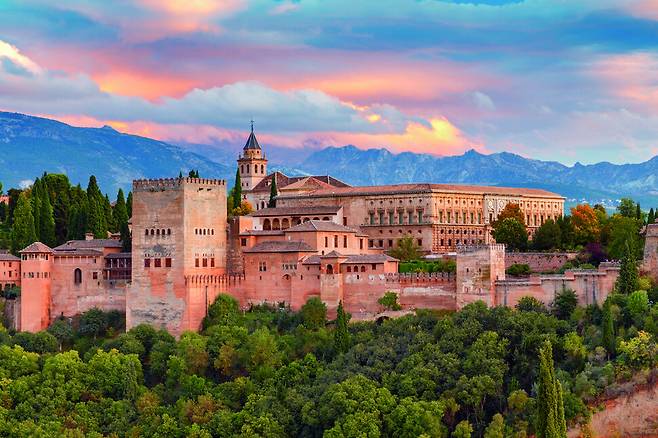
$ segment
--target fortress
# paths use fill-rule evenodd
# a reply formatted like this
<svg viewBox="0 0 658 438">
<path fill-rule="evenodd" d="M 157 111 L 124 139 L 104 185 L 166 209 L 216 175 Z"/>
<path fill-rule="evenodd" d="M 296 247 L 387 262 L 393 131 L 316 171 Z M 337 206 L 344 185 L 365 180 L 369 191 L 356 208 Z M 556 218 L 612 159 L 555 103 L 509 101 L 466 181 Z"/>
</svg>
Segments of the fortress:
<svg viewBox="0 0 658 438">
<path fill-rule="evenodd" d="M 0 253 L 0 287 L 21 286 L 21 294 L 13 311 L 16 330 L 42 331 L 57 317 L 75 315 L 94 307 L 125 312 L 128 329 L 144 322 L 168 329 L 174 335 L 199 328 L 209 306 L 220 292 L 233 295 L 244 308 L 256 303 L 285 304 L 297 310 L 311 297 L 320 297 L 332 315 L 341 300 L 355 319 L 372 318 L 383 310 L 377 301 L 388 291 L 396 292 L 403 308 L 457 309 L 480 299 L 490 306 L 514 306 L 522 296 L 530 295 L 548 304 L 563 287 L 575 290 L 581 304 L 601 303 L 613 288 L 619 267 L 605 262 L 596 270 L 568 271 L 563 275 L 537 275 L 519 280 L 505 278 L 506 258 L 504 245 L 496 244 L 491 236 L 491 225 L 508 202 L 521 206 L 530 234 L 547 219 L 556 219 L 564 213 L 564 198 L 544 190 L 460 185 L 418 184 L 354 187 L 329 176 L 289 177 L 279 172 L 267 173 L 267 160 L 252 130 L 238 162 L 243 198 L 257 209 L 249 216 L 227 218 L 227 189 L 223 180 L 188 178 L 133 181 L 132 253 L 122 253 L 120 241 L 108 239 L 71 241 L 52 249 L 38 241 L 20 252 L 20 258 Z M 386 254 L 404 236 L 411 236 L 425 254 L 456 258 L 456 273 L 398 274 L 398 261 Z M 658 266 L 658 224 L 650 224 L 647 233 L 645 268 L 654 274 Z M 277 188 L 276 207 L 267 208 L 274 180 Z M 533 254 L 533 263 L 542 263 L 541 255 Z M 546 260 L 560 257 L 546 254 Z"/>
</svg>

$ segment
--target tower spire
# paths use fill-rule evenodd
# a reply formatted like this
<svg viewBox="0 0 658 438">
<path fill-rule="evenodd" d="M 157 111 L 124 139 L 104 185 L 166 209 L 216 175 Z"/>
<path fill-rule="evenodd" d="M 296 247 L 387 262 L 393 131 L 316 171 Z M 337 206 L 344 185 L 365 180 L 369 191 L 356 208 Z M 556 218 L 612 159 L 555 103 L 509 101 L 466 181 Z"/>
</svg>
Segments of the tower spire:
<svg viewBox="0 0 658 438">
<path fill-rule="evenodd" d="M 254 132 L 254 122 L 253 117 L 250 121 L 251 131 L 252 135 Z"/>
</svg>

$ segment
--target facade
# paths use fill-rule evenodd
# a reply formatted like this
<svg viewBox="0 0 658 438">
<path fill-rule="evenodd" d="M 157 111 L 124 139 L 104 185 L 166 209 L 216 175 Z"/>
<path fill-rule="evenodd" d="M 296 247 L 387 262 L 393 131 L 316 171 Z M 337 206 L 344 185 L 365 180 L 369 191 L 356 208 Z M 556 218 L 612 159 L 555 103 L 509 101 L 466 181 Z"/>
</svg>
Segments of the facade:
<svg viewBox="0 0 658 438">
<path fill-rule="evenodd" d="M 654 224 L 648 224 L 645 231 L 645 242 L 643 266 L 642 267 L 645 272 L 652 276 L 654 280 L 658 282 L 658 219 Z"/>
<path fill-rule="evenodd" d="M 20 286 L 20 258 L 12 255 L 12 254 L 0 252 L 0 291 L 5 291 L 17 286 Z"/>
</svg>

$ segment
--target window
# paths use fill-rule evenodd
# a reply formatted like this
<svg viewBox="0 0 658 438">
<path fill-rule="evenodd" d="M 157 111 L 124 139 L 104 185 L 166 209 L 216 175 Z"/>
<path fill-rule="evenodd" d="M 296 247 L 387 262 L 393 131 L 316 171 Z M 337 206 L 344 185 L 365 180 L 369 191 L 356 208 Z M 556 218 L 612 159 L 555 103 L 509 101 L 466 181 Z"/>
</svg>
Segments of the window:
<svg viewBox="0 0 658 438">
<path fill-rule="evenodd" d="M 393 241 L 394 240 L 390 239 L 388 241 L 388 246 L 389 248 L 393 247 Z"/>
<path fill-rule="evenodd" d="M 351 266 L 347 266 L 346 269 L 348 273 L 351 272 Z"/>
<path fill-rule="evenodd" d="M 371 264 L 371 268 L 373 271 L 376 270 L 377 266 L 376 268 L 376 264 Z"/>
<path fill-rule="evenodd" d="M 155 230 L 153 229 L 150 230 L 150 235 L 153 236 L 155 235 Z"/>
<path fill-rule="evenodd" d="M 383 245 L 383 240 L 380 239 L 378 242 L 378 246 L 379 248 L 383 248 L 384 244 Z"/>
<path fill-rule="evenodd" d="M 171 228 L 167 229 L 167 235 L 171 235 L 171 229 L 169 229 Z"/>
<path fill-rule="evenodd" d="M 92 278 L 97 280 L 98 278 L 98 274 L 97 272 L 93 272 L 92 274 Z"/>
<path fill-rule="evenodd" d="M 333 270 L 333 266 L 334 265 L 328 264 L 326 269 L 326 273 L 330 275 L 333 275 L 334 271 Z"/>
<path fill-rule="evenodd" d="M 158 268 L 161 267 L 161 258 L 155 258 L 154 261 L 154 267 Z"/>
<path fill-rule="evenodd" d="M 348 240 L 347 236 L 343 236 L 343 247 L 346 248 L 347 248 L 348 244 Z"/>
<path fill-rule="evenodd" d="M 369 221 L 370 225 L 374 225 L 375 221 L 375 217 L 373 212 L 369 213 Z"/>
<path fill-rule="evenodd" d="M 385 212 L 381 211 L 379 213 L 379 224 L 383 224 L 384 222 L 384 213 Z"/>
<path fill-rule="evenodd" d="M 245 238 L 241 238 L 241 246 L 246 246 L 247 244 L 247 239 Z"/>
<path fill-rule="evenodd" d="M 160 235 L 160 229 L 157 229 L 156 231 L 156 235 Z"/>
<path fill-rule="evenodd" d="M 172 265 L 172 259 L 170 258 L 165 258 L 165 267 L 171 267 Z"/>
<path fill-rule="evenodd" d="M 423 223 L 423 210 L 419 210 L 418 213 L 418 222 L 419 224 Z"/>
<path fill-rule="evenodd" d="M 418 245 L 419 246 L 423 247 L 422 246 L 423 242 L 422 239 L 417 239 Z"/>
<path fill-rule="evenodd" d="M 324 238 L 324 246 L 327 247 L 328 247 L 328 238 L 326 235 Z"/>
<path fill-rule="evenodd" d="M 334 235 L 334 247 L 337 248 L 338 246 L 338 235 Z"/>
<path fill-rule="evenodd" d="M 216 259 L 212 258 L 210 260 L 210 267 L 215 267 L 215 260 Z"/>
<path fill-rule="evenodd" d="M 74 271 L 74 283 L 77 284 L 81 284 L 82 282 L 82 273 L 81 269 L 77 268 Z"/>
<path fill-rule="evenodd" d="M 149 232 L 147 228 L 145 231 L 145 236 L 148 236 L 149 234 Z"/>
<path fill-rule="evenodd" d="M 403 224 L 404 220 L 404 211 L 402 210 L 398 210 L 398 224 Z"/>
<path fill-rule="evenodd" d="M 443 223 L 443 211 L 439 211 L 439 222 L 442 223 Z"/>
<path fill-rule="evenodd" d="M 203 258 L 202 261 L 202 267 L 207 267 L 208 265 L 208 260 L 207 258 Z"/>
<path fill-rule="evenodd" d="M 360 270 L 361 272 L 365 272 L 366 269 L 365 266 L 361 266 Z"/>
<path fill-rule="evenodd" d="M 195 260 L 195 267 L 199 268 L 197 267 L 201 266 L 199 264 L 199 260 L 197 257 Z"/>
<path fill-rule="evenodd" d="M 262 272 L 266 272 L 267 270 L 266 266 L 266 262 L 259 262 L 259 271 Z"/>
<path fill-rule="evenodd" d="M 359 239 L 359 246 L 362 251 L 363 248 L 363 239 Z"/>
<path fill-rule="evenodd" d="M 145 258 L 144 261 L 144 267 L 146 268 L 150 268 L 151 264 L 151 260 L 149 258 Z"/>
<path fill-rule="evenodd" d="M 388 223 L 390 224 L 394 224 L 394 213 L 393 211 L 389 211 L 388 216 Z"/>
</svg>

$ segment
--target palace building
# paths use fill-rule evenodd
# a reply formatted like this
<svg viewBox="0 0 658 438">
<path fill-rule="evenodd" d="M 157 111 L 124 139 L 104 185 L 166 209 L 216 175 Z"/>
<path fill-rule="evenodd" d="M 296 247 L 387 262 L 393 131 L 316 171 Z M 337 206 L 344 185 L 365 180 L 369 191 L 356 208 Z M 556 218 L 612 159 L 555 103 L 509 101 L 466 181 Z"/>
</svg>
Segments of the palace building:
<svg viewBox="0 0 658 438">
<path fill-rule="evenodd" d="M 398 294 L 400 304 L 407 310 L 418 308 L 457 309 L 480 299 L 490 306 L 512 306 L 527 294 L 547 303 L 565 286 L 575 290 L 581 303 L 601 303 L 613 287 L 619 267 L 604 263 L 596 271 L 569 271 L 562 275 L 532 276 L 521 281 L 506 278 L 507 258 L 504 245 L 496 244 L 491 236 L 491 225 L 508 202 L 520 205 L 530 234 L 546 220 L 562 217 L 565 198 L 545 190 L 444 184 L 407 184 L 353 187 L 331 176 L 290 177 L 280 172 L 267 174 L 267 159 L 252 129 L 237 163 L 244 199 L 256 207 L 252 215 L 228 218 L 225 181 L 192 177 L 133 181 L 132 252 L 123 254 L 119 240 L 95 239 L 72 241 L 52 249 L 37 241 L 20 252 L 20 258 L 0 253 L 0 287 L 21 286 L 20 298 L 16 299 L 14 329 L 33 331 L 45 330 L 56 317 L 76 315 L 92 308 L 125 311 L 127 328 L 143 323 L 165 328 L 178 337 L 185 330 L 199 330 L 209 306 L 221 292 L 234 296 L 243 308 L 262 303 L 289 306 L 297 311 L 310 297 L 319 297 L 333 316 L 340 301 L 355 319 L 371 318 L 383 310 L 377 301 L 389 290 Z M 386 253 L 405 236 L 412 237 L 427 255 L 456 259 L 455 273 L 399 274 L 398 261 Z M 653 226 L 647 234 L 647 246 L 655 249 L 658 236 Z M 532 254 L 533 264 L 549 263 L 553 255 Z M 276 207 L 268 208 L 273 180 L 276 184 Z M 654 253 L 648 255 L 646 265 L 655 270 Z M 524 254 L 514 254 L 514 263 L 524 260 Z"/>
</svg>

